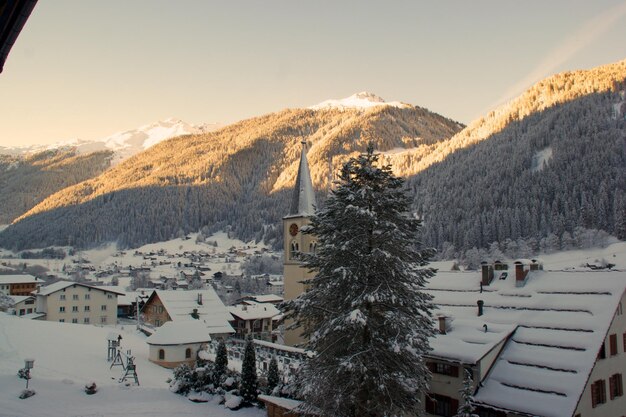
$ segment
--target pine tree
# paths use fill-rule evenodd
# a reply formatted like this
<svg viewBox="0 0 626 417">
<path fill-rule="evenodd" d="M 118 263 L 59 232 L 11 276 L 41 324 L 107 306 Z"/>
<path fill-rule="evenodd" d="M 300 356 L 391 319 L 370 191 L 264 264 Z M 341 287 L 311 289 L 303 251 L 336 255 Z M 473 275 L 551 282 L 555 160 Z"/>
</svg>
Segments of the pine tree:
<svg viewBox="0 0 626 417">
<path fill-rule="evenodd" d="M 223 376 L 226 372 L 228 367 L 228 361 L 226 345 L 223 339 L 219 341 L 217 349 L 214 368 L 214 373 L 213 378 L 215 386 L 219 386 L 221 382 Z"/>
<path fill-rule="evenodd" d="M 250 336 L 246 341 L 242 366 L 240 394 L 245 403 L 249 404 L 255 401 L 257 397 L 257 381 L 256 362 L 256 358 L 253 340 Z"/>
<path fill-rule="evenodd" d="M 272 394 L 273 391 L 279 383 L 279 373 L 276 359 L 273 355 L 269 364 L 267 379 L 267 394 Z"/>
<path fill-rule="evenodd" d="M 463 383 L 463 388 L 459 391 L 463 400 L 463 404 L 459 407 L 457 413 L 454 417 L 478 417 L 478 415 L 474 414 L 475 408 L 472 403 L 473 399 L 473 393 L 474 389 L 472 376 L 469 370 L 465 369 L 465 373 Z"/>
<path fill-rule="evenodd" d="M 336 415 L 346 417 L 367 417 L 412 415 L 419 407 L 430 376 L 422 357 L 430 350 L 428 339 L 433 333 L 431 296 L 421 291 L 427 279 L 433 276 L 434 270 L 424 267 L 434 251 L 422 248 L 418 238 L 422 221 L 408 213 L 410 202 L 403 189 L 403 180 L 392 175 L 390 166 L 377 167 L 378 156 L 370 144 L 366 153 L 349 160 L 342 168 L 337 182 L 323 209 L 317 211 L 303 231 L 314 235 L 318 238 L 318 252 L 302 256 L 306 267 L 316 272 L 315 278 L 305 281 L 309 290 L 286 304 L 287 314 L 302 331 L 306 348 L 317 353 L 300 368 L 299 381 L 306 406 L 321 411 L 322 415 Z"/>
</svg>

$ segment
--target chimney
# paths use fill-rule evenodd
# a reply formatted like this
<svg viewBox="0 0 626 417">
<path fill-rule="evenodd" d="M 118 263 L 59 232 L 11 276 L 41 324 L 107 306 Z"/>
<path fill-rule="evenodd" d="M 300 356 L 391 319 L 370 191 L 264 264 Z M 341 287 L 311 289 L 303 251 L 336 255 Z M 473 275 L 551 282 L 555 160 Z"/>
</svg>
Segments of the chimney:
<svg viewBox="0 0 626 417">
<path fill-rule="evenodd" d="M 443 335 L 447 334 L 446 329 L 446 317 L 444 316 L 440 316 L 438 317 L 439 329 L 439 333 Z"/>
<path fill-rule="evenodd" d="M 485 286 L 490 284 L 490 283 L 493 279 L 494 275 L 493 268 L 492 266 L 487 264 L 488 263 L 484 261 L 482 262 L 481 263 L 482 274 L 481 283 Z"/>
<path fill-rule="evenodd" d="M 198 305 L 202 305 L 203 303 L 202 299 L 202 295 L 203 294 L 199 293 L 197 295 L 197 303 Z"/>
<path fill-rule="evenodd" d="M 477 301 L 478 311 L 478 316 L 482 316 L 483 314 L 483 310 L 484 302 L 483 300 L 479 300 Z"/>
<path fill-rule="evenodd" d="M 530 268 L 531 271 L 535 271 L 543 269 L 541 264 L 539 260 L 536 259 L 532 259 L 531 261 Z"/>
<path fill-rule="evenodd" d="M 515 269 L 516 287 L 520 287 L 524 285 L 524 281 L 528 272 L 529 271 L 524 271 L 524 266 L 522 262 L 516 260 L 515 265 Z"/>
</svg>

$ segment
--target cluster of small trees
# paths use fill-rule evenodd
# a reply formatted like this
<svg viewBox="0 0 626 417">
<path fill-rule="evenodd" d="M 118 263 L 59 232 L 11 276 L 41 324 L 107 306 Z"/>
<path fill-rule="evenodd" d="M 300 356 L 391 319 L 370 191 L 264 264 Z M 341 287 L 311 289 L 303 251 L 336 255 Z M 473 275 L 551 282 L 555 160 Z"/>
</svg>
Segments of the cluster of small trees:
<svg viewBox="0 0 626 417">
<path fill-rule="evenodd" d="M 241 374 L 229 370 L 228 365 L 227 347 L 223 340 L 219 342 L 214 362 L 204 361 L 198 361 L 195 366 L 181 365 L 174 370 L 174 376 L 170 384 L 170 389 L 174 392 L 184 395 L 201 392 L 221 396 L 226 407 L 236 409 L 242 406 L 249 406 L 257 404 L 257 397 L 261 390 L 266 393 L 273 393 L 280 384 L 280 379 L 276 359 L 271 359 L 266 379 L 258 379 L 256 365 L 256 355 L 252 339 L 248 339 L 245 346 Z"/>
</svg>

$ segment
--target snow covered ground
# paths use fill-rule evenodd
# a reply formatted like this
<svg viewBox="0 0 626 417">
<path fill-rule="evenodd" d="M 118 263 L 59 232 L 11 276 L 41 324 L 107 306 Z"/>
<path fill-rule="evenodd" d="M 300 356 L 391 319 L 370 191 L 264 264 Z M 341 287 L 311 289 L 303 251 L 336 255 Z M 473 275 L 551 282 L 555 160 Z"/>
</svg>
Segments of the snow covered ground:
<svg viewBox="0 0 626 417">
<path fill-rule="evenodd" d="M 262 409 L 244 409 L 236 412 L 228 410 L 220 405 L 205 403 L 194 403 L 183 397 L 169 391 L 167 381 L 172 372 L 147 361 L 148 347 L 145 343 L 145 336 L 136 332 L 133 326 L 114 328 L 51 322 L 26 320 L 0 313 L 0 415 L 4 417 L 60 417 L 72 416 L 97 417 L 120 416 L 163 416 L 260 417 L 266 415 Z M 135 357 L 140 386 L 120 384 L 118 380 L 124 371 L 118 365 L 110 369 L 107 360 L 107 337 L 111 331 L 119 331 L 122 335 L 123 350 L 130 349 Z M 25 386 L 25 380 L 17 378 L 16 371 L 24 366 L 24 358 L 36 359 L 29 386 L 37 392 L 35 396 L 22 400 L 17 397 Z M 95 395 L 85 395 L 83 387 L 89 381 L 95 381 L 99 389 Z"/>
</svg>

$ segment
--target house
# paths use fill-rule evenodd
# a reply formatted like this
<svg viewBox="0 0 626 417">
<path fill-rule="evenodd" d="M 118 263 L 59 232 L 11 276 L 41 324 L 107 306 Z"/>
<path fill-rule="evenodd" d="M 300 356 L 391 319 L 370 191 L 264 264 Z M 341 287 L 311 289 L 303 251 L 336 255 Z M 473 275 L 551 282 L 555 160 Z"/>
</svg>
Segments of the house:
<svg viewBox="0 0 626 417">
<path fill-rule="evenodd" d="M 271 336 L 273 329 L 273 323 L 272 318 L 276 316 L 280 315 L 280 311 L 271 303 L 255 303 L 250 305 L 246 304 L 238 305 L 229 307 L 229 310 L 235 320 L 234 325 L 236 332 L 236 337 L 245 338 L 250 334 L 254 338 L 267 340 L 271 340 Z"/>
<path fill-rule="evenodd" d="M 214 338 L 226 337 L 235 332 L 230 323 L 234 320 L 213 289 L 209 288 L 200 290 L 180 291 L 154 290 L 142 308 L 143 322 L 154 328 L 158 328 L 169 321 L 186 321 L 199 320 L 204 323 L 210 335 Z"/>
<path fill-rule="evenodd" d="M 117 324 L 117 297 L 125 294 L 116 291 L 110 290 L 105 287 L 97 287 L 70 281 L 59 281 L 32 292 L 32 295 L 36 297 L 36 312 L 45 314 L 45 320 L 86 324 Z"/>
<path fill-rule="evenodd" d="M 8 307 L 9 314 L 13 313 L 12 314 L 20 316 L 32 315 L 35 311 L 35 297 L 31 296 L 24 296 L 16 295 L 14 296 L 8 296 L 10 304 Z"/>
<path fill-rule="evenodd" d="M 157 364 L 167 368 L 173 368 L 183 364 L 191 365 L 196 361 L 198 352 L 203 345 L 211 341 L 211 337 L 205 323 L 199 320 L 193 320 L 189 321 L 168 321 L 156 330 L 146 341 L 149 346 L 149 360 Z"/>
<path fill-rule="evenodd" d="M 427 291 L 434 296 L 438 333 L 431 341 L 432 351 L 426 363 L 432 373 L 431 391 L 423 398 L 427 416 L 453 416 L 461 399 L 459 394 L 466 371 L 472 375 L 475 389 L 474 397 L 480 417 L 563 416 L 621 416 L 626 409 L 626 398 L 623 393 L 623 377 L 626 373 L 626 320 L 623 309 L 626 299 L 626 275 L 617 271 L 544 271 L 537 260 L 517 261 L 512 268 L 483 264 L 479 273 L 440 272 L 429 282 Z"/>
<path fill-rule="evenodd" d="M 267 281 L 267 283 L 266 283 L 268 291 L 270 294 L 281 295 L 281 297 L 284 292 L 284 281 L 280 280 L 281 281 Z"/>
<path fill-rule="evenodd" d="M 284 301 L 283 297 L 273 294 L 264 294 L 262 295 L 251 295 L 245 296 L 241 298 L 237 301 L 237 304 L 244 304 L 251 305 L 259 303 L 267 303 L 272 304 L 277 306 Z"/>
<path fill-rule="evenodd" d="M 6 295 L 28 296 L 31 292 L 35 290 L 44 283 L 44 281 L 31 275 L 0 275 L 0 291 Z"/>
</svg>

